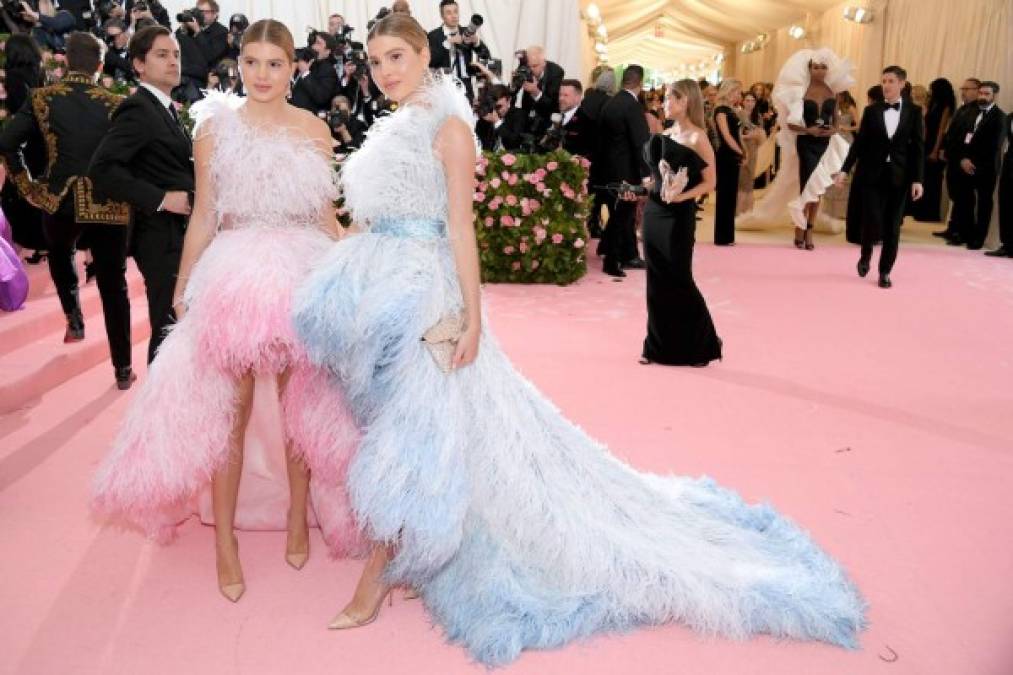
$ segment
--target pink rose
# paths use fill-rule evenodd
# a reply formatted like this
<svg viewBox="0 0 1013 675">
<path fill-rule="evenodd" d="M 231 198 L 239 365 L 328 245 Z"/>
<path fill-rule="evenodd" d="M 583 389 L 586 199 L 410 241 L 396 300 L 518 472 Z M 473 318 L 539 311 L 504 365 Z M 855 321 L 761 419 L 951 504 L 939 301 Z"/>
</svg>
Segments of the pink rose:
<svg viewBox="0 0 1013 675">
<path fill-rule="evenodd" d="M 547 232 L 545 228 L 538 226 L 536 226 L 533 230 L 537 244 L 541 244 L 547 236 Z"/>
<path fill-rule="evenodd" d="M 509 215 L 505 215 L 500 218 L 501 224 L 506 227 L 512 227 L 514 224 L 514 218 Z"/>
<path fill-rule="evenodd" d="M 539 192 L 544 192 L 546 189 L 546 185 L 542 182 L 540 181 L 536 184 L 535 189 Z"/>
<path fill-rule="evenodd" d="M 477 185 L 478 190 L 485 192 L 488 188 L 488 183 L 484 181 L 478 183 L 478 187 Z"/>
<path fill-rule="evenodd" d="M 474 200 L 478 202 L 484 202 L 486 196 L 484 192 L 476 192 L 474 195 Z"/>
<path fill-rule="evenodd" d="M 492 227 L 495 221 L 494 220 L 491 216 L 487 216 L 484 220 L 485 227 L 490 228 Z"/>
<path fill-rule="evenodd" d="M 549 171 L 555 171 L 558 167 L 558 163 L 554 161 L 551 161 L 546 164 L 545 169 Z"/>
<path fill-rule="evenodd" d="M 517 175 L 512 173 L 508 175 L 506 179 L 508 184 L 512 186 L 516 184 L 518 180 Z"/>
<path fill-rule="evenodd" d="M 591 166 L 591 162 L 586 158 L 582 157 L 580 157 L 580 162 L 583 168 L 587 169 Z"/>
<path fill-rule="evenodd" d="M 538 177 L 534 174 L 525 174 L 523 178 L 528 183 L 533 185 L 538 183 L 539 181 Z"/>
<path fill-rule="evenodd" d="M 486 173 L 486 165 L 480 162 L 476 166 L 475 171 L 477 175 L 484 176 Z"/>
<path fill-rule="evenodd" d="M 543 181 L 547 175 L 547 171 L 543 168 L 539 168 L 535 173 L 535 174 L 538 178 L 539 181 Z"/>
<path fill-rule="evenodd" d="M 521 263 L 518 261 L 516 261 L 512 263 L 511 267 L 513 271 L 519 271 L 521 268 Z"/>
<path fill-rule="evenodd" d="M 513 246 L 505 246 L 503 250 L 504 254 L 511 255 L 513 254 L 515 250 Z"/>
<path fill-rule="evenodd" d="M 507 195 L 505 201 L 508 206 L 516 206 L 518 203 L 517 197 L 515 195 L 511 194 Z"/>
<path fill-rule="evenodd" d="M 574 248 L 579 249 L 583 248 L 585 245 L 584 239 L 578 238 L 574 243 Z"/>
<path fill-rule="evenodd" d="M 532 271 L 537 270 L 541 263 L 537 260 L 532 260 L 531 263 L 531 269 Z"/>
<path fill-rule="evenodd" d="M 531 210 L 534 211 L 538 209 L 541 205 L 539 201 L 534 199 L 530 199 L 528 203 Z"/>
<path fill-rule="evenodd" d="M 518 248 L 521 253 L 525 253 L 529 250 L 527 249 L 529 248 L 527 244 L 523 242 L 519 244 Z"/>
<path fill-rule="evenodd" d="M 491 210 L 497 210 L 501 204 L 499 197 L 496 197 L 488 203 L 488 208 Z"/>
<path fill-rule="evenodd" d="M 557 245 L 562 243 L 564 239 L 563 235 L 559 233 L 557 233 L 552 235 L 552 243 Z"/>
<path fill-rule="evenodd" d="M 490 186 L 494 189 L 498 189 L 502 183 L 501 184 L 501 180 L 497 177 L 498 178 L 493 178 L 490 182 Z"/>
<path fill-rule="evenodd" d="M 513 154 L 504 154 L 501 158 L 501 160 L 505 166 L 513 166 L 516 162 L 516 158 Z"/>
</svg>

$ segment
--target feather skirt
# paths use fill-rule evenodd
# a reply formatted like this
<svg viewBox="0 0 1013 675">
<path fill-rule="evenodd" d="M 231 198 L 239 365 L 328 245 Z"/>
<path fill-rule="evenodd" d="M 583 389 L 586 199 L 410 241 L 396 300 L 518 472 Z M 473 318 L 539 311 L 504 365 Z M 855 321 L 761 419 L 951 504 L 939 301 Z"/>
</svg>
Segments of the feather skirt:
<svg viewBox="0 0 1013 675">
<path fill-rule="evenodd" d="M 334 244 L 295 296 L 295 323 L 311 359 L 336 374 L 364 434 L 349 468 L 348 490 L 355 517 L 369 539 L 397 543 L 397 552 L 388 569 L 390 582 L 414 585 L 450 640 L 464 645 L 477 660 L 489 666 L 508 664 L 524 649 L 556 647 L 576 638 L 678 620 L 703 632 L 740 638 L 759 633 L 854 647 L 865 622 L 865 603 L 838 563 L 818 547 L 804 530 L 766 505 L 751 505 L 707 478 L 694 479 L 641 473 L 620 461 L 571 422 L 514 369 L 489 332 L 483 334 L 477 362 L 447 376 L 440 371 L 419 338 L 444 315 L 458 311 L 462 302 L 447 241 L 373 232 Z"/>
<path fill-rule="evenodd" d="M 101 466 L 94 483 L 93 505 L 101 515 L 126 521 L 165 543 L 173 538 L 177 524 L 193 513 L 196 498 L 226 461 L 230 434 L 237 415 L 236 381 L 247 373 L 276 376 L 287 370 L 290 375 L 280 401 L 286 439 L 311 470 L 313 499 L 317 521 L 333 554 L 344 555 L 359 553 L 363 547 L 344 490 L 345 470 L 359 436 L 341 392 L 326 374 L 310 363 L 295 336 L 291 321 L 292 294 L 312 263 L 331 243 L 326 234 L 310 228 L 251 227 L 218 233 L 194 267 L 186 292 L 188 311 L 167 336 L 123 422 L 110 453 Z"/>
</svg>

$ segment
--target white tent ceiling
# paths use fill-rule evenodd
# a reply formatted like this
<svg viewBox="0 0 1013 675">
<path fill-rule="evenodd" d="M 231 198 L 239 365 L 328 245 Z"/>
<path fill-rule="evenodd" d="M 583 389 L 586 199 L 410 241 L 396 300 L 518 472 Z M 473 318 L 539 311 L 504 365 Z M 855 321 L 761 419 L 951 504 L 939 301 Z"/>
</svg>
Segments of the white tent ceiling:
<svg viewBox="0 0 1013 675">
<path fill-rule="evenodd" d="M 738 42 L 752 39 L 761 33 L 771 34 L 778 29 L 796 22 L 804 23 L 808 14 L 819 14 L 842 0 L 594 0 L 583 0 L 582 5 L 586 17 L 589 5 L 594 4 L 598 9 L 608 33 L 608 58 L 610 63 L 637 62 L 654 69 L 670 70 L 682 64 L 689 64 L 712 58 Z"/>
</svg>

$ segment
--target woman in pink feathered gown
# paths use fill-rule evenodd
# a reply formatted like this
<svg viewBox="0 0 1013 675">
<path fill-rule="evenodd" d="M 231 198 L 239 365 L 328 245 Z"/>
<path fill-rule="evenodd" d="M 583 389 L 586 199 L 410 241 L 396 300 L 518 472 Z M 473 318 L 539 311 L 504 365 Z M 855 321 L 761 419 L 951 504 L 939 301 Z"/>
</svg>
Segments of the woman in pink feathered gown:
<svg viewBox="0 0 1013 675">
<path fill-rule="evenodd" d="M 286 449 L 289 509 L 279 522 L 288 530 L 285 558 L 292 567 L 301 568 L 309 553 L 307 504 L 311 496 L 317 521 L 333 554 L 354 553 L 359 545 L 344 493 L 343 473 L 357 434 L 341 395 L 307 359 L 294 335 L 291 320 L 291 296 L 311 265 L 341 233 L 332 207 L 336 194 L 331 167 L 331 140 L 326 123 L 286 103 L 286 96 L 295 67 L 293 37 L 281 23 L 266 19 L 255 24 L 245 33 L 239 65 L 249 98 L 218 94 L 194 106 L 196 185 L 194 210 L 187 231 L 176 292 L 178 322 L 167 336 L 96 480 L 95 504 L 100 512 L 129 521 L 163 541 L 170 539 L 177 524 L 194 513 L 209 487 L 216 534 L 218 587 L 234 603 L 246 590 L 234 530 L 242 464 L 263 464 L 264 457 L 243 456 L 244 441 L 256 383 L 277 381 Z M 265 508 L 244 490 L 244 504 L 255 510 Z"/>
</svg>

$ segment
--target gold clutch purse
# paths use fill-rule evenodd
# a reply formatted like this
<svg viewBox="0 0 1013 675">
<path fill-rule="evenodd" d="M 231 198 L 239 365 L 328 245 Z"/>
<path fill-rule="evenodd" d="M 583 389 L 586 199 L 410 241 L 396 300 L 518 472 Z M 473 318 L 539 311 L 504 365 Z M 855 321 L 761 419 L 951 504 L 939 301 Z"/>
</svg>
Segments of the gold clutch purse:
<svg viewBox="0 0 1013 675">
<path fill-rule="evenodd" d="M 450 315 L 443 318 L 423 334 L 422 341 L 441 371 L 448 374 L 452 371 L 452 361 L 459 341 L 463 333 L 463 318 L 458 315 Z"/>
</svg>

